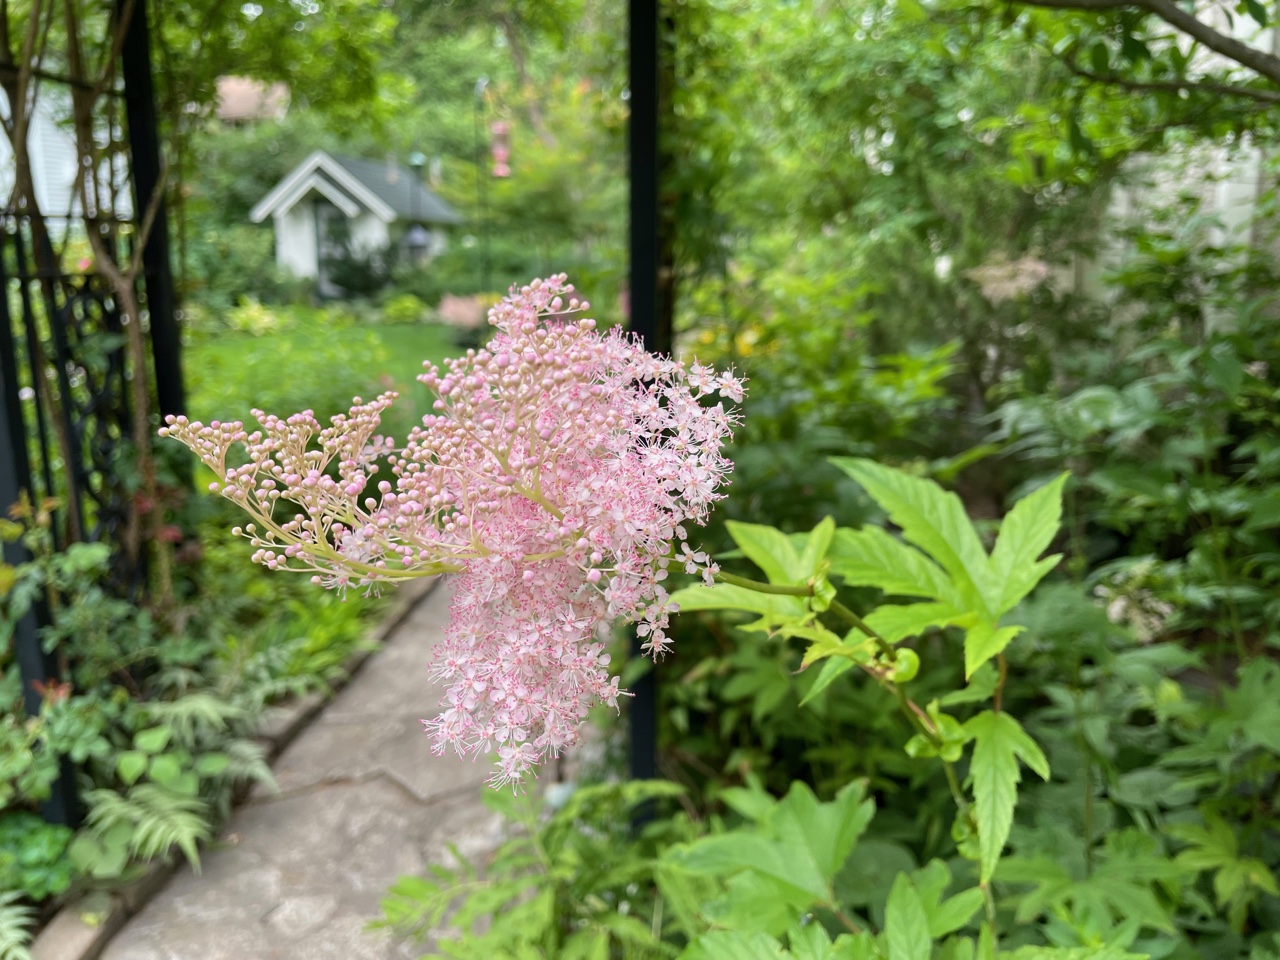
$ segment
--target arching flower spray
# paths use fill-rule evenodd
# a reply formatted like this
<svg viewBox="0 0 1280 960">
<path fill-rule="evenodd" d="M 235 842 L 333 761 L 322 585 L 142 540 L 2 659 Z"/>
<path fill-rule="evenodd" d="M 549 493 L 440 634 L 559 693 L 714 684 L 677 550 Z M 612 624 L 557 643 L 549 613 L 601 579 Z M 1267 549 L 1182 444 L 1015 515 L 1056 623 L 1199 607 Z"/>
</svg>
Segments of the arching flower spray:
<svg viewBox="0 0 1280 960">
<path fill-rule="evenodd" d="M 615 621 L 634 621 L 648 652 L 656 657 L 668 646 L 667 620 L 675 610 L 663 585 L 672 564 L 710 580 L 718 570 L 688 539 L 690 525 L 702 525 L 733 467 L 722 453 L 737 416 L 723 401 L 740 402 L 744 385 L 731 374 L 648 354 L 637 339 L 618 330 L 599 332 L 563 274 L 515 290 L 488 314 L 495 332 L 490 344 L 418 377 L 435 394 L 434 410 L 400 447 L 378 433 L 381 414 L 397 398 L 393 392 L 355 405 L 323 426 L 309 410 L 283 419 L 254 410 L 259 427 L 169 417 L 162 433 L 186 443 L 221 480 L 213 487 L 249 512 L 250 522 L 238 529 L 256 547 L 252 558 L 270 568 L 310 572 L 314 582 L 330 588 L 376 590 L 382 583 L 442 573 L 456 574 L 448 629 L 431 669 L 448 685 L 440 715 L 425 723 L 438 753 L 450 748 L 463 755 L 498 754 L 494 783 L 518 781 L 537 764 L 577 741 L 577 729 L 595 703 L 616 704 L 620 690 L 608 673 L 607 634 Z M 246 454 L 229 462 L 233 447 Z"/>
</svg>

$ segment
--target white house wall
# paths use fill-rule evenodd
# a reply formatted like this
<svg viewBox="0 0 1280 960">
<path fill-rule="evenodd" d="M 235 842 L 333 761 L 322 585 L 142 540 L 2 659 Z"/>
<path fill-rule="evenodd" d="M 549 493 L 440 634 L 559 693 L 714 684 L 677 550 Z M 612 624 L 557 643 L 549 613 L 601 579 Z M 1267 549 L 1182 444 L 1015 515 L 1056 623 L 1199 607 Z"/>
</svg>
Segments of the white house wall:
<svg viewBox="0 0 1280 960">
<path fill-rule="evenodd" d="M 350 220 L 351 252 L 357 255 L 366 255 L 383 251 L 389 246 L 388 225 L 372 213 L 365 211 Z"/>
<path fill-rule="evenodd" d="M 299 278 L 314 278 L 317 274 L 317 234 L 314 204 L 310 202 L 300 202 L 283 212 L 278 212 L 273 216 L 276 240 L 276 260 L 278 268 L 283 272 Z"/>
<path fill-rule="evenodd" d="M 78 153 L 73 132 L 60 119 L 70 114 L 69 99 L 45 88 L 33 111 L 27 142 L 27 148 L 38 207 L 46 217 L 80 216 L 80 205 L 77 192 Z M 132 200 L 129 189 L 126 163 L 118 161 L 114 176 L 109 164 L 103 163 L 100 174 L 101 192 L 108 199 L 114 194 L 114 213 L 123 219 L 132 216 Z M 12 149 L 7 137 L 0 136 L 0 195 L 8 197 L 13 189 L 16 170 Z M 7 119 L 10 115 L 7 97 L 0 90 L 0 115 Z"/>
</svg>

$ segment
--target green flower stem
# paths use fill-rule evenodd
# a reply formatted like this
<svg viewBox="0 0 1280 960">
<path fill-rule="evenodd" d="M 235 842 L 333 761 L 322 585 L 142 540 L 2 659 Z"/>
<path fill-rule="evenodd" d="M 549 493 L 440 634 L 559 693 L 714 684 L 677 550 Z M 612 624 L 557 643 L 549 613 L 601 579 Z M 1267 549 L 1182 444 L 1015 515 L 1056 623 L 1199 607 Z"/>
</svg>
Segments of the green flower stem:
<svg viewBox="0 0 1280 960">
<path fill-rule="evenodd" d="M 942 747 L 942 739 L 927 713 L 908 697 L 902 686 L 891 681 L 882 669 L 874 669 L 863 663 L 863 668 L 879 683 L 894 694 L 903 713 L 917 730 L 935 747 Z M 718 581 L 764 594 L 810 598 L 815 595 L 812 583 L 803 585 L 785 585 L 764 583 L 720 570 L 715 576 Z M 829 610 L 875 642 L 882 655 L 891 659 L 895 653 L 893 646 L 872 628 L 855 612 L 837 600 L 832 600 Z M 971 829 L 977 832 L 977 826 L 970 817 L 970 803 L 963 790 L 954 763 L 939 758 L 943 766 L 949 789 L 961 818 L 969 820 Z M 989 884 L 980 884 L 984 901 L 985 923 L 989 929 L 993 944 L 997 942 L 996 906 Z M 1002 655 L 1001 666 L 1007 671 Z"/>
<path fill-rule="evenodd" d="M 723 571 L 717 571 L 714 578 L 721 582 L 738 586 L 763 594 L 795 596 L 800 597 L 811 597 L 815 594 L 811 585 L 781 585 L 764 583 Z"/>
<path fill-rule="evenodd" d="M 902 686 L 891 681 L 880 671 L 867 670 L 879 683 L 894 694 L 902 711 L 914 728 L 935 747 L 942 746 L 942 740 L 926 712 L 908 696 Z M 813 584 L 797 585 L 768 584 L 723 571 L 718 571 L 715 576 L 718 581 L 765 594 L 804 597 L 814 597 Z M 875 641 L 883 656 L 893 657 L 894 648 L 857 614 L 838 600 L 832 600 L 829 610 Z M 969 803 L 962 790 L 953 763 L 942 760 L 950 791 L 961 815 L 968 816 Z"/>
</svg>

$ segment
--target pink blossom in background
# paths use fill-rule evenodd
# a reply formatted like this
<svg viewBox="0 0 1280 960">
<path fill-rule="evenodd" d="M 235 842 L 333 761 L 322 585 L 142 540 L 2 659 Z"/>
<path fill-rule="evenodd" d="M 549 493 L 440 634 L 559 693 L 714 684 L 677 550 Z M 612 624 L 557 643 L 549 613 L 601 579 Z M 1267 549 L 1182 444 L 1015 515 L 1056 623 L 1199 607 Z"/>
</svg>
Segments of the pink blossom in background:
<svg viewBox="0 0 1280 960">
<path fill-rule="evenodd" d="M 535 765 L 577 741 L 578 727 L 594 703 L 617 704 L 618 679 L 609 677 L 605 641 L 615 620 L 634 621 L 649 653 L 659 655 L 669 643 L 664 631 L 674 609 L 663 586 L 670 563 L 711 580 L 716 566 L 687 543 L 688 524 L 703 524 L 733 465 L 720 454 L 737 417 L 715 398 L 740 402 L 744 385 L 730 374 L 649 355 L 636 339 L 618 330 L 600 333 L 562 274 L 515 291 L 488 314 L 496 331 L 490 344 L 419 377 L 435 394 L 434 410 L 400 448 L 377 434 L 380 416 L 396 395 L 387 393 L 321 426 L 309 410 L 284 420 L 255 411 L 262 427 L 250 434 L 241 423 L 204 425 L 170 417 L 164 433 L 187 443 L 222 480 L 217 489 L 247 510 L 254 520 L 242 530 L 257 548 L 253 559 L 274 569 L 307 570 L 325 587 L 374 589 L 382 582 L 447 572 L 456 574 L 450 624 L 432 669 L 448 685 L 440 716 L 425 722 L 438 753 L 450 747 L 462 755 L 499 754 L 494 783 L 518 781 Z M 242 443 L 249 462 L 229 468 L 226 453 Z M 374 483 L 381 459 L 391 475 Z"/>
</svg>

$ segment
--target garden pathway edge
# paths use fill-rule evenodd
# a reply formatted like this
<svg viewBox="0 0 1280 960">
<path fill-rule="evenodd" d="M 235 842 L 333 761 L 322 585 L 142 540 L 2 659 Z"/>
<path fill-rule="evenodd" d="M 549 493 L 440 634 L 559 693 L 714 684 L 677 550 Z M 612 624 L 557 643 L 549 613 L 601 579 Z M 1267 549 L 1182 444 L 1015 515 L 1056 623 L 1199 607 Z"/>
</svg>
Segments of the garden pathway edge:
<svg viewBox="0 0 1280 960">
<path fill-rule="evenodd" d="M 433 714 L 442 690 L 428 676 L 429 651 L 446 626 L 450 587 L 443 582 L 391 629 L 382 648 L 373 652 L 349 684 L 301 729 L 273 765 L 279 792 L 257 786 L 203 855 L 200 874 L 182 863 L 164 888 L 123 925 L 100 954 L 105 960 L 397 960 L 421 955 L 422 947 L 399 941 L 388 932 L 366 930 L 389 886 L 401 875 L 423 873 L 427 864 L 445 858 L 450 843 L 467 856 L 481 855 L 501 842 L 501 821 L 481 803 L 480 787 L 490 772 L 488 763 L 433 756 L 418 718 Z M 34 960 L 54 960 L 55 954 L 37 952 Z"/>
</svg>

